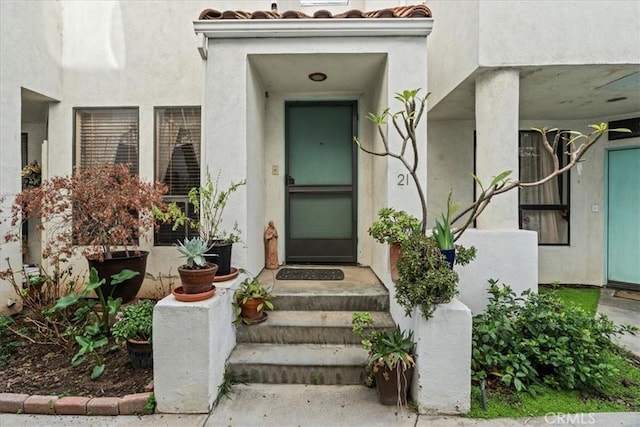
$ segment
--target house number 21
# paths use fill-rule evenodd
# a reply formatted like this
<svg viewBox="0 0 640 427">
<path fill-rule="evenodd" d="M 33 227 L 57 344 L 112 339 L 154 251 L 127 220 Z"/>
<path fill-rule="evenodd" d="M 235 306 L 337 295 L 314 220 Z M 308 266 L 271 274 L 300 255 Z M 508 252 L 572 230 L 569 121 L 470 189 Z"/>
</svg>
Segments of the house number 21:
<svg viewBox="0 0 640 427">
<path fill-rule="evenodd" d="M 406 186 L 410 185 L 409 180 L 409 174 L 398 174 L 397 176 L 398 180 L 397 185 L 400 186 Z"/>
</svg>

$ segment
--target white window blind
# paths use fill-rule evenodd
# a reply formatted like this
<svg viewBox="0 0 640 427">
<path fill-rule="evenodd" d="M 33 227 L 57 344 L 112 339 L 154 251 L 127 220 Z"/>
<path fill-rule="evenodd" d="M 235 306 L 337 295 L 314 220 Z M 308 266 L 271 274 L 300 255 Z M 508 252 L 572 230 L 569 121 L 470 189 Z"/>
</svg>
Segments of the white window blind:
<svg viewBox="0 0 640 427">
<path fill-rule="evenodd" d="M 75 108 L 75 164 L 85 168 L 97 163 L 119 163 L 130 164 L 130 171 L 137 174 L 139 170 L 138 108 Z"/>
</svg>

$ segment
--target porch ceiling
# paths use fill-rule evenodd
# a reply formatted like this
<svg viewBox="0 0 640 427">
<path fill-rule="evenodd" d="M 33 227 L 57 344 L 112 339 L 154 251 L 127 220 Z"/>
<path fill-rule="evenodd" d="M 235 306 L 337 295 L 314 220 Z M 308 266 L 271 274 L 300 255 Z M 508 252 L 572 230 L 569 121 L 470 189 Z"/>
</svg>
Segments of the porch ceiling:
<svg viewBox="0 0 640 427">
<path fill-rule="evenodd" d="M 379 84 L 381 74 L 386 63 L 386 54 L 380 53 L 350 54 L 286 54 L 250 55 L 249 60 L 261 79 L 265 90 L 282 93 L 355 92 L 370 91 L 374 84 Z M 313 72 L 320 72 L 327 75 L 327 80 L 320 82 L 314 82 L 307 77 Z"/>
<path fill-rule="evenodd" d="M 579 65 L 532 67 L 522 67 L 520 82 L 520 120 L 550 119 L 567 120 L 591 119 L 601 117 L 614 117 L 636 112 L 640 110 L 640 85 L 631 83 L 624 85 L 606 85 L 640 70 L 640 65 L 612 64 L 614 65 Z M 475 77 L 484 70 L 478 70 L 459 85 L 447 96 L 429 110 L 429 118 L 439 120 L 455 119 L 464 120 L 475 120 Z M 608 103 L 608 100 L 626 96 L 626 99 Z"/>
</svg>

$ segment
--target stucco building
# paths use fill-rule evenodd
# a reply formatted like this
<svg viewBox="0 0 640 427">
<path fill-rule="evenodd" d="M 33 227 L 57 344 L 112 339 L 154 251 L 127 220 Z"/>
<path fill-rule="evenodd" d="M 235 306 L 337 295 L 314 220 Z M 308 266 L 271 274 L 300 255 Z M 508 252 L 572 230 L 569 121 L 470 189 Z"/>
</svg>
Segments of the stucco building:
<svg viewBox="0 0 640 427">
<path fill-rule="evenodd" d="M 374 142 L 375 130 L 365 115 L 394 107 L 394 92 L 416 88 L 431 92 L 426 120 L 420 129 L 422 169 L 430 214 L 442 211 L 450 188 L 456 201 L 469 204 L 474 196 L 473 173 L 486 181 L 503 170 L 534 174 L 530 158 L 537 156 L 531 126 L 587 131 L 590 123 L 621 121 L 635 132 L 625 138 L 602 141 L 587 155 L 585 161 L 545 194 L 512 193 L 496 198 L 464 240 L 479 247 L 478 261 L 461 271 L 461 300 L 475 311 L 483 309 L 485 279 L 494 278 L 522 289 L 553 281 L 598 285 L 616 281 L 640 287 L 640 128 L 640 2 L 629 1 L 567 1 L 550 2 L 469 0 L 425 2 L 434 18 L 331 18 L 197 20 L 203 10 L 271 11 L 271 1 L 159 1 L 155 2 L 93 1 L 4 1 L 0 3 L 0 193 L 5 217 L 13 196 L 21 190 L 21 168 L 35 159 L 42 166 L 43 178 L 71 173 L 74 166 L 98 159 L 133 161 L 143 179 L 168 181 L 176 163 L 183 162 L 170 195 L 184 201 L 185 191 L 207 169 L 224 184 L 246 178 L 248 182 L 230 202 L 224 219 L 228 225 L 238 221 L 245 244 L 234 247 L 234 263 L 256 273 L 264 266 L 263 230 L 270 219 L 281 229 L 279 253 L 286 262 L 344 262 L 368 265 L 388 284 L 387 248 L 375 243 L 365 232 L 381 207 L 392 206 L 416 212 L 414 189 L 406 183 L 401 166 L 390 160 L 370 158 L 350 145 L 318 147 L 335 133 L 346 132 Z M 350 10 L 370 11 L 412 4 L 404 1 L 313 1 L 277 0 L 278 13 L 294 9 L 310 16 L 322 8 L 337 14 Z M 148 272 L 166 275 L 179 264 L 171 243 L 179 234 L 149 236 L 142 244 L 151 250 Z M 287 135 L 307 129 L 319 137 L 317 151 L 296 152 Z M 22 264 L 19 244 L 0 244 L 0 266 Z M 38 234 L 32 224 L 26 246 L 28 261 L 40 262 Z M 5 311 L 15 298 L 9 284 L 0 282 L 0 311 Z M 319 195 L 300 192 L 306 178 L 331 190 Z M 301 244 L 295 239 L 308 239 L 311 232 L 318 245 Z M 319 116 L 333 126 L 312 127 Z M 311 80 L 312 73 L 326 76 L 326 81 Z"/>
</svg>

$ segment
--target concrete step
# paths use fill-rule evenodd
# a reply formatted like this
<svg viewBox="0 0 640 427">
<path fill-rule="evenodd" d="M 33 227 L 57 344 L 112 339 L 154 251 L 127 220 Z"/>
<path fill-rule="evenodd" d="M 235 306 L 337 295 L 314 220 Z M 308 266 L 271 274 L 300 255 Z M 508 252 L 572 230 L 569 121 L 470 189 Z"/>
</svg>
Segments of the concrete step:
<svg viewBox="0 0 640 427">
<path fill-rule="evenodd" d="M 238 343 L 300 344 L 304 343 L 317 344 L 349 344 L 360 345 L 360 339 L 352 331 L 352 311 L 287 311 L 275 310 L 268 313 L 268 318 L 265 322 L 249 326 L 244 324 L 237 328 L 236 339 Z M 377 329 L 386 329 L 395 328 L 395 323 L 388 312 L 371 312 Z"/>
<path fill-rule="evenodd" d="M 363 384 L 365 377 L 364 367 L 367 359 L 367 352 L 359 345 L 313 344 L 238 344 L 229 357 L 226 368 L 241 381 L 252 383 L 329 385 L 344 384 Z"/>
<path fill-rule="evenodd" d="M 389 311 L 389 295 L 387 290 L 370 268 L 350 266 L 341 268 L 344 273 L 344 280 L 336 281 L 313 281 L 275 280 L 276 270 L 263 270 L 258 277 L 261 284 L 271 288 L 276 296 L 274 303 L 276 310 L 299 311 L 305 310 L 320 311 Z"/>
</svg>

